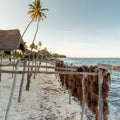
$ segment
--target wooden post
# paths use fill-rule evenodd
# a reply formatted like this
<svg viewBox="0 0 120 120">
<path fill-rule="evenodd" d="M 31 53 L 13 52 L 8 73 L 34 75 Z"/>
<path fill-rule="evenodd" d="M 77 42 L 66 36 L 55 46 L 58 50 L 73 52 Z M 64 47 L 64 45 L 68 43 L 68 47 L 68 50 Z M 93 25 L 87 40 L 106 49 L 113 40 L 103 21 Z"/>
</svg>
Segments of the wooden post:
<svg viewBox="0 0 120 120">
<path fill-rule="evenodd" d="M 34 69 L 36 73 L 36 71 L 37 62 L 35 58 L 35 69 Z M 36 75 L 36 74 L 35 72 L 34 75 L 34 80 Z"/>
<path fill-rule="evenodd" d="M 100 68 L 99 71 L 99 77 L 98 81 L 99 89 L 99 94 L 98 107 L 99 116 L 99 120 L 103 120 L 103 101 L 102 94 L 102 90 L 103 76 L 103 72 Z"/>
<path fill-rule="evenodd" d="M 1 77 L 3 76 L 1 76 L 2 64 L 2 57 L 0 57 L 1 61 L 0 59 L 0 83 L 2 78 Z"/>
<path fill-rule="evenodd" d="M 46 73 L 47 71 L 47 59 L 46 61 Z"/>
<path fill-rule="evenodd" d="M 69 87 L 68 91 L 69 95 L 69 104 L 71 104 L 71 89 Z M 69 85 L 71 86 L 71 81 L 69 81 Z M 71 78 L 71 75 L 70 76 Z"/>
<path fill-rule="evenodd" d="M 13 72 L 14 70 L 14 64 L 13 65 Z M 12 59 L 14 59 L 14 63 L 15 63 L 15 58 Z M 12 76 L 13 78 L 13 74 L 12 72 Z"/>
<path fill-rule="evenodd" d="M 13 72 L 14 70 L 14 64 L 13 66 Z M 12 76 L 13 78 L 13 74 L 12 72 Z"/>
<path fill-rule="evenodd" d="M 39 65 L 38 63 L 39 68 L 38 66 L 38 72 L 40 70 L 41 60 L 38 61 Z"/>
<path fill-rule="evenodd" d="M 0 65 L 0 81 L 0 83 L 2 78 L 1 77 L 2 77 L 1 73 L 2 65 Z"/>
<path fill-rule="evenodd" d="M 33 70 L 34 59 L 30 59 L 32 60 L 32 64 L 31 71 Z M 29 62 L 30 62 L 30 61 L 29 60 Z M 30 65 L 30 64 L 29 63 L 29 65 Z"/>
<path fill-rule="evenodd" d="M 2 57 L 0 57 L 0 61 L 2 65 Z"/>
<path fill-rule="evenodd" d="M 71 104 L 71 89 L 69 89 L 69 104 Z M 69 85 L 71 86 L 71 81 L 69 81 Z M 71 66 L 70 68 L 72 68 L 72 63 Z M 71 75 L 70 73 L 70 77 L 71 79 Z M 70 71 L 71 73 L 71 70 Z"/>
<path fill-rule="evenodd" d="M 63 88 L 65 94 L 66 92 L 66 73 L 64 76 L 64 81 Z M 60 67 L 60 72 L 61 70 L 61 65 Z M 66 65 L 65 68 L 67 68 Z M 66 62 L 66 64 L 67 64 L 67 63 Z M 69 90 L 68 91 L 69 93 Z"/>
<path fill-rule="evenodd" d="M 83 75 L 82 82 L 82 107 L 81 120 L 83 120 L 84 116 L 85 108 L 85 95 L 84 88 L 85 88 L 84 84 L 85 76 L 87 75 Z"/>
<path fill-rule="evenodd" d="M 27 78 L 26 91 L 29 91 L 30 83 L 30 79 L 32 75 L 29 71 L 30 71 L 29 64 L 30 66 L 30 61 L 28 61 L 28 71 Z"/>
<path fill-rule="evenodd" d="M 55 76 L 57 80 L 58 78 L 58 82 L 60 82 L 60 75 L 56 73 Z M 55 68 L 59 66 L 57 66 L 58 61 L 55 61 Z M 56 71 L 59 71 L 55 69 L 53 69 Z M 60 65 L 59 67 L 61 67 Z"/>
<path fill-rule="evenodd" d="M 6 112 L 5 116 L 5 120 L 8 120 L 8 117 L 10 109 L 12 102 L 12 100 L 15 88 L 17 78 L 17 74 L 15 74 L 13 82 L 11 91 L 9 100 Z M 16 64 L 16 66 L 15 70 L 18 71 L 19 63 L 19 59 Z"/>
<path fill-rule="evenodd" d="M 25 74 L 23 72 L 21 82 L 19 90 L 18 102 L 21 102 L 22 91 L 24 80 L 24 78 Z M 25 70 L 26 66 L 25 68 L 26 64 L 26 61 L 24 61 L 24 65 L 23 70 L 24 72 Z"/>
<path fill-rule="evenodd" d="M 57 66 L 56 65 L 57 65 L 57 61 L 56 60 L 55 65 L 55 67 L 59 67 Z M 57 80 L 57 74 L 55 74 L 56 78 Z M 55 70 L 56 72 L 56 69 Z"/>
</svg>

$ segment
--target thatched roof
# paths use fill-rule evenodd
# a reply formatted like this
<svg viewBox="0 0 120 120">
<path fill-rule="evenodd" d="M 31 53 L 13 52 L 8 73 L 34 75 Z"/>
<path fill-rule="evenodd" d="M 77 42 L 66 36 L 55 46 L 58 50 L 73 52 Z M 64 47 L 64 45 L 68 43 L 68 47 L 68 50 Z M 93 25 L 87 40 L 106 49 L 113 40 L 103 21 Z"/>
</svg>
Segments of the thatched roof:
<svg viewBox="0 0 120 120">
<path fill-rule="evenodd" d="M 52 57 L 50 53 L 49 52 L 45 50 L 41 50 L 40 53 L 44 56 L 48 57 Z"/>
<path fill-rule="evenodd" d="M 15 29 L 11 30 L 0 30 L 0 50 L 6 50 L 7 51 L 17 49 L 21 49 L 23 52 L 25 50 L 24 45 L 24 43 L 22 39 L 20 39 L 21 37 L 21 35 L 18 29 Z"/>
</svg>

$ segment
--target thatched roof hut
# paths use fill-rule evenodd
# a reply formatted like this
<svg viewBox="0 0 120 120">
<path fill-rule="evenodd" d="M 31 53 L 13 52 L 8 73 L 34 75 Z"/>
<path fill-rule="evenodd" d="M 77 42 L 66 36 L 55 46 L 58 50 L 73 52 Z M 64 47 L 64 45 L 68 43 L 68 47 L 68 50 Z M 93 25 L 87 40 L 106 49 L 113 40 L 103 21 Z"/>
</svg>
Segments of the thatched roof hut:
<svg viewBox="0 0 120 120">
<path fill-rule="evenodd" d="M 10 51 L 20 49 L 21 51 L 25 51 L 25 49 L 23 39 L 21 39 L 21 35 L 19 30 L 18 29 L 15 29 L 11 30 L 0 30 L 0 50 L 5 51 Z"/>
<path fill-rule="evenodd" d="M 42 56 L 44 56 L 48 58 L 51 58 L 53 56 L 46 50 L 41 50 L 40 52 Z"/>
</svg>

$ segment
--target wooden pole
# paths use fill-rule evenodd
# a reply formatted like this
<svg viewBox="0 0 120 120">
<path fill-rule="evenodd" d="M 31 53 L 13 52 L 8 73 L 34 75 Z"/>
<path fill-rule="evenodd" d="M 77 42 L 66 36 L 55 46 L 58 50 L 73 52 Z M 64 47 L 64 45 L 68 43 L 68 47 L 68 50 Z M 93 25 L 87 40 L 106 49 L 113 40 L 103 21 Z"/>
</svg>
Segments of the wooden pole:
<svg viewBox="0 0 120 120">
<path fill-rule="evenodd" d="M 30 85 L 30 79 L 32 75 L 32 73 L 30 73 L 30 68 L 28 67 L 28 71 L 27 78 L 26 91 L 29 91 Z M 30 61 L 28 61 L 28 66 L 30 65 Z"/>
<path fill-rule="evenodd" d="M 0 68 L 0 83 L 2 79 L 1 77 L 2 77 L 1 73 L 2 74 L 1 72 L 2 68 L 2 57 L 0 57 L 0 65 L 1 63 Z"/>
<path fill-rule="evenodd" d="M 0 61 L 2 65 L 2 57 L 0 57 Z"/>
<path fill-rule="evenodd" d="M 103 120 L 103 101 L 102 94 L 102 90 L 103 76 L 103 72 L 100 68 L 99 71 L 99 77 L 98 81 L 99 89 L 99 94 L 98 107 L 99 116 L 99 120 Z"/>
<path fill-rule="evenodd" d="M 15 58 L 12 59 L 14 59 L 14 63 L 15 63 Z M 13 66 L 13 72 L 14 70 L 14 65 Z M 12 72 L 12 76 L 13 78 L 13 74 Z"/>
<path fill-rule="evenodd" d="M 24 79 L 25 74 L 23 72 L 21 82 L 19 90 L 18 102 L 21 102 L 22 91 L 23 87 Z M 26 66 L 25 68 L 26 62 L 25 60 L 24 62 L 24 66 L 23 71 L 25 71 L 25 70 Z"/>
<path fill-rule="evenodd" d="M 35 58 L 35 69 L 34 70 L 36 71 L 37 62 Z M 36 73 L 34 73 L 34 78 L 35 80 Z"/>
<path fill-rule="evenodd" d="M 55 74 L 56 80 L 57 78 L 59 83 L 60 81 L 60 75 L 59 74 Z M 57 66 L 56 65 L 57 65 L 57 61 L 56 60 L 55 66 L 55 67 L 54 71 L 57 71 L 56 67 L 59 67 Z"/>
<path fill-rule="evenodd" d="M 38 61 L 38 66 L 39 66 L 38 68 L 38 72 L 40 70 L 41 60 Z"/>
<path fill-rule="evenodd" d="M 34 58 L 31 59 L 32 63 L 31 71 L 33 71 L 33 68 Z M 33 56 L 33 53 L 32 54 Z M 30 65 L 30 64 L 29 63 L 29 65 Z"/>
<path fill-rule="evenodd" d="M 69 104 L 71 104 L 71 91 L 70 87 L 68 91 L 69 95 Z M 71 81 L 69 81 L 69 85 L 71 86 Z M 71 75 L 70 76 L 71 78 Z"/>
<path fill-rule="evenodd" d="M 46 73 L 47 71 L 47 59 L 46 61 Z"/>
<path fill-rule="evenodd" d="M 71 104 L 71 89 L 69 89 L 69 104 Z M 69 86 L 71 86 L 71 81 L 69 81 Z M 72 65 L 71 63 L 71 67 L 72 69 Z M 71 75 L 70 73 L 70 77 L 71 79 Z M 71 71 L 70 70 L 70 72 L 71 72 Z"/>
<path fill-rule="evenodd" d="M 56 65 L 57 65 L 57 61 L 56 60 L 55 66 L 55 67 L 59 67 L 57 66 Z M 55 74 L 56 80 L 57 78 L 57 74 Z M 55 70 L 56 72 L 56 69 Z"/>
<path fill-rule="evenodd" d="M 12 102 L 13 98 L 12 100 L 14 92 L 17 78 L 17 74 L 15 74 L 13 82 L 11 91 L 9 100 L 6 112 L 5 117 L 5 119 L 3 120 L 8 120 L 9 113 Z M 15 70 L 17 71 L 19 67 L 19 59 L 16 64 L 16 66 Z"/>
<path fill-rule="evenodd" d="M 84 116 L 85 108 L 85 95 L 84 88 L 85 88 L 84 84 L 85 76 L 87 75 L 83 75 L 82 82 L 82 109 L 81 120 L 84 120 Z"/>
<path fill-rule="evenodd" d="M 64 76 L 64 81 L 63 88 L 65 94 L 66 92 L 66 73 Z M 66 66 L 65 67 L 66 69 Z M 69 93 L 69 90 L 68 91 Z"/>
<path fill-rule="evenodd" d="M 0 83 L 1 81 L 1 76 L 2 78 L 1 72 L 2 66 L 0 64 Z"/>
</svg>

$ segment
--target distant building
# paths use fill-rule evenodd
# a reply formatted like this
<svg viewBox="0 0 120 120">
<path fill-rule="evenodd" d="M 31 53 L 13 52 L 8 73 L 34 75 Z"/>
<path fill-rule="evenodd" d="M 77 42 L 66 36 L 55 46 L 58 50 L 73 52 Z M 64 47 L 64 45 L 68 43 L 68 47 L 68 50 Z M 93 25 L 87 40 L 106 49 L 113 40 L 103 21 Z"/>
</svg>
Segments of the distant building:
<svg viewBox="0 0 120 120">
<path fill-rule="evenodd" d="M 40 52 L 42 56 L 49 58 L 53 57 L 52 56 L 49 52 L 45 50 L 41 50 Z"/>
<path fill-rule="evenodd" d="M 21 35 L 18 29 L 14 29 L 12 30 L 0 30 L 0 52 L 5 52 L 3 53 L 11 54 L 17 50 L 19 50 L 23 52 L 25 52 L 25 49 L 23 39 L 22 40 Z"/>
<path fill-rule="evenodd" d="M 26 48 L 25 51 L 25 53 L 29 53 L 27 54 L 32 53 L 32 51 Z"/>
</svg>

